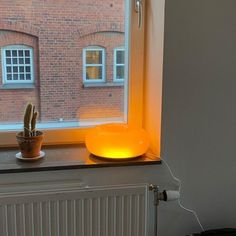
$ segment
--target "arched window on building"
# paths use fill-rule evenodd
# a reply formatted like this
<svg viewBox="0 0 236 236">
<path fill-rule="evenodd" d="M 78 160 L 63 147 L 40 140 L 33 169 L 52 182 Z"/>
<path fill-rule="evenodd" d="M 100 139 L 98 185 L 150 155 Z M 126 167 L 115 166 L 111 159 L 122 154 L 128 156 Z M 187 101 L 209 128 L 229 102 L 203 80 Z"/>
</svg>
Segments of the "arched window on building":
<svg viewBox="0 0 236 236">
<path fill-rule="evenodd" d="M 114 77 L 114 82 L 122 82 L 124 80 L 125 68 L 125 51 L 124 47 L 119 47 L 114 49 L 114 73 L 113 71 Z"/>
<path fill-rule="evenodd" d="M 90 46 L 83 49 L 83 81 L 84 83 L 95 82 L 104 82 L 106 81 L 105 70 L 105 49 L 101 47 L 97 46 Z"/>
<path fill-rule="evenodd" d="M 23 83 L 26 84 L 26 83 L 30 84 L 34 83 L 33 60 L 33 48 L 28 46 L 22 45 L 10 45 L 2 48 L 2 72 L 3 84 L 19 84 Z"/>
</svg>

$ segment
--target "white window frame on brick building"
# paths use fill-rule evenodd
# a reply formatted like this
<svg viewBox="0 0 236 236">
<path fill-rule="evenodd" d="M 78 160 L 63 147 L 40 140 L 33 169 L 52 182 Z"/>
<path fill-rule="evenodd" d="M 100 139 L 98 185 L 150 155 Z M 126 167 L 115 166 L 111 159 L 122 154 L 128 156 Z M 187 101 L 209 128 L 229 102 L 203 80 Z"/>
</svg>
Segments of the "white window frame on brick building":
<svg viewBox="0 0 236 236">
<path fill-rule="evenodd" d="M 119 48 L 115 48 L 114 51 L 114 66 L 113 66 L 114 68 L 113 75 L 114 73 L 113 78 L 114 82 L 122 82 L 124 81 L 125 73 L 125 51 L 124 47 L 117 47 Z M 124 71 L 124 77 L 122 78 L 118 78 L 117 75 L 117 68 L 119 67 L 123 67 Z M 117 52 L 123 52 L 124 54 L 124 63 L 118 63 Z"/>
<path fill-rule="evenodd" d="M 97 83 L 104 82 L 106 81 L 105 70 L 105 48 L 104 48 L 97 46 L 89 46 L 83 49 L 83 82 L 86 83 Z M 92 51 L 101 53 L 102 55 L 102 62 L 100 63 L 87 63 L 87 53 Z M 101 67 L 101 78 L 95 79 L 87 79 L 87 68 L 91 67 L 97 68 Z"/>
<path fill-rule="evenodd" d="M 28 46 L 22 45 L 9 45 L 2 48 L 2 74 L 3 84 L 33 84 L 34 82 L 34 68 L 33 63 L 34 59 L 33 54 L 33 48 Z M 17 53 L 14 56 L 13 53 Z M 6 54 L 10 53 L 10 55 Z"/>
</svg>

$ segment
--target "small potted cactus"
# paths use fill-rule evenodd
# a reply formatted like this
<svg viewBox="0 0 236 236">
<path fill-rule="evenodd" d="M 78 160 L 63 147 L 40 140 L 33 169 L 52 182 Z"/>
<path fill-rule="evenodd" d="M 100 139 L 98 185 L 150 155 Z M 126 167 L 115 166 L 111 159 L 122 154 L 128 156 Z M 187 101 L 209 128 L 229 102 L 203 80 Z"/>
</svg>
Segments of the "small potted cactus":
<svg viewBox="0 0 236 236">
<path fill-rule="evenodd" d="M 23 131 L 18 133 L 16 136 L 20 149 L 22 158 L 32 158 L 39 157 L 40 155 L 41 148 L 43 139 L 43 133 L 40 131 L 36 130 L 36 123 L 39 112 L 35 111 L 35 106 L 31 104 L 33 103 L 28 103 L 25 110 L 24 117 L 24 126 Z"/>
</svg>

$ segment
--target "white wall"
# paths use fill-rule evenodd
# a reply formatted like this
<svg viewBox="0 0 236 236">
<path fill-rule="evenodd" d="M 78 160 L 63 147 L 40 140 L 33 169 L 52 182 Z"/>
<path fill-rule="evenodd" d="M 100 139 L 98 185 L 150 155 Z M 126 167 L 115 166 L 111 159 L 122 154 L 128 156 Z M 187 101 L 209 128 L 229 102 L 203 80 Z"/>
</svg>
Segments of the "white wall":
<svg viewBox="0 0 236 236">
<path fill-rule="evenodd" d="M 162 157 L 168 161 L 174 172 L 183 181 L 182 201 L 187 207 L 195 209 L 206 229 L 222 227 L 236 227 L 236 157 L 235 153 L 236 143 L 236 29 L 236 0 L 166 0 L 165 17 L 165 31 L 163 97 L 161 152 Z M 174 203 L 162 203 L 160 207 L 159 224 L 159 236 L 179 236 L 198 231 L 199 227 L 191 214 L 182 210 Z M 161 13 L 158 7 L 160 0 L 150 0 L 148 11 L 148 28 L 146 54 L 148 61 L 152 61 L 146 68 L 146 77 L 159 80 L 160 73 L 155 65 L 154 59 L 159 52 L 158 32 L 158 19 Z M 155 116 L 159 106 L 159 95 L 155 98 L 154 86 L 156 82 L 151 82 L 152 86 L 146 86 L 146 93 L 151 93 L 152 99 L 156 99 L 157 104 L 146 102 L 146 107 L 150 112 L 146 119 L 146 124 L 154 123 L 153 127 L 157 126 Z M 157 183 L 163 188 L 177 186 L 170 179 L 166 166 L 156 167 L 154 175 Z M 152 132 L 151 125 L 146 126 Z M 155 88 L 158 90 L 158 81 Z"/>
</svg>

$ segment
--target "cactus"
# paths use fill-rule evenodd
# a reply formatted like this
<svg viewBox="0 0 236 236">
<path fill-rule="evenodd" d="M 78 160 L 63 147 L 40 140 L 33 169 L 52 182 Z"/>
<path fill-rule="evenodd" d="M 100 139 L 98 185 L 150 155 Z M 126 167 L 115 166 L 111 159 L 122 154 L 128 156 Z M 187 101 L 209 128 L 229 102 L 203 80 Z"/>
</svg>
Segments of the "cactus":
<svg viewBox="0 0 236 236">
<path fill-rule="evenodd" d="M 36 123 L 38 115 L 38 112 L 34 112 L 32 117 L 31 124 L 31 130 L 32 134 L 31 132 L 32 136 L 36 136 Z"/>
<path fill-rule="evenodd" d="M 26 108 L 25 110 L 24 119 L 24 135 L 25 137 L 29 137 L 31 136 L 30 127 L 30 123 L 32 115 L 32 105 L 33 104 L 29 103 Z"/>
<path fill-rule="evenodd" d="M 30 103 L 28 103 L 25 111 L 24 118 L 24 135 L 25 137 L 29 137 L 36 136 L 36 132 L 35 127 L 36 129 L 36 123 L 38 115 L 38 113 L 39 112 L 35 111 L 35 106 L 34 106 Z"/>
</svg>

